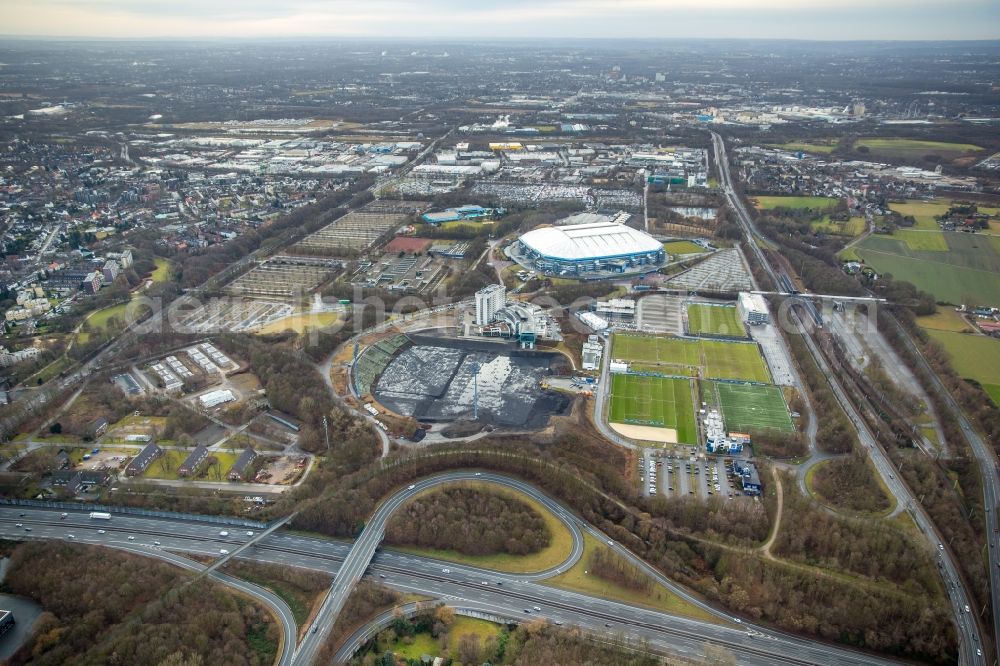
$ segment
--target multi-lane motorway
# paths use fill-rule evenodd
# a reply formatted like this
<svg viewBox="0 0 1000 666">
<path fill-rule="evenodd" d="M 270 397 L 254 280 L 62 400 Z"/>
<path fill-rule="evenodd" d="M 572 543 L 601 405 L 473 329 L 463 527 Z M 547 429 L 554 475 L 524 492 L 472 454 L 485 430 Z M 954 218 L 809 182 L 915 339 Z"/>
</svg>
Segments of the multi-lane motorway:
<svg viewBox="0 0 1000 666">
<path fill-rule="evenodd" d="M 837 376 L 828 365 L 809 334 L 802 334 L 811 354 L 826 375 L 837 400 L 852 423 L 883 481 L 899 503 L 907 509 L 935 552 L 940 570 L 951 602 L 960 639 L 960 658 L 964 663 L 985 664 L 981 647 L 979 626 L 975 614 L 971 612 L 971 596 L 965 588 L 959 568 L 936 527 L 909 489 L 895 474 L 895 469 L 847 395 Z M 742 228 L 748 245 L 762 267 L 778 285 L 776 273 L 760 249 L 757 240 L 760 236 L 751 217 L 733 188 L 724 140 L 714 131 L 712 137 L 721 182 L 729 205 L 733 209 Z"/>
<path fill-rule="evenodd" d="M 691 656 L 702 655 L 706 643 L 722 644 L 733 652 L 740 664 L 833 664 L 854 665 L 889 663 L 884 659 L 738 621 L 684 593 L 688 599 L 717 616 L 717 622 L 694 620 L 549 587 L 525 574 L 506 574 L 386 551 L 377 553 L 367 571 L 393 589 L 419 594 L 455 605 L 468 606 L 503 617 L 541 618 L 598 634 L 646 641 L 658 650 Z M 216 556 L 223 550 L 234 550 L 253 537 L 242 531 L 196 520 L 160 519 L 117 514 L 109 521 L 91 520 L 86 513 L 71 513 L 61 520 L 58 510 L 0 506 L 0 535 L 5 537 L 63 539 L 130 550 L 165 559 L 172 557 L 166 550 Z M 349 543 L 289 534 L 279 531 L 262 538 L 241 554 L 245 559 L 323 571 L 335 576 L 334 588 L 352 548 Z M 511 478 L 484 472 L 454 472 L 419 481 L 386 500 L 397 505 L 432 485 L 460 480 L 475 479 L 512 486 L 545 503 L 560 519 L 579 526 L 586 525 L 558 503 L 530 486 Z M 277 609 L 287 630 L 281 664 L 291 664 L 294 630 L 280 601 L 267 604 Z M 582 551 L 575 546 L 572 555 L 551 574 L 576 561 Z M 612 547 L 627 557 L 634 558 L 623 546 L 612 542 Z M 608 538 L 590 526 L 584 527 L 603 539 Z M 212 574 L 225 583 L 229 582 L 216 571 Z M 305 637 L 320 635 L 310 629 Z"/>
</svg>

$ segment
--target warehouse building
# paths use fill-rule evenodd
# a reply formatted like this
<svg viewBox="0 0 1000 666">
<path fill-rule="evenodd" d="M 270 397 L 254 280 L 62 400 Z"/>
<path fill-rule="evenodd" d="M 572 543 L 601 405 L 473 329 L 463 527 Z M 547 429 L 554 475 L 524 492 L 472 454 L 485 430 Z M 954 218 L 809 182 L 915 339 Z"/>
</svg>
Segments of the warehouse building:
<svg viewBox="0 0 1000 666">
<path fill-rule="evenodd" d="M 227 389 L 218 389 L 206 393 L 198 397 L 202 407 L 206 409 L 210 409 L 219 405 L 226 403 L 231 402 L 236 400 L 235 396 L 231 390 Z"/>
<path fill-rule="evenodd" d="M 661 243 L 642 231 L 610 221 L 560 226 L 546 226 L 528 232 L 508 248 L 508 255 L 524 267 L 549 275 L 568 276 L 594 279 L 630 273 L 655 271 L 664 264 L 667 256 Z"/>
</svg>

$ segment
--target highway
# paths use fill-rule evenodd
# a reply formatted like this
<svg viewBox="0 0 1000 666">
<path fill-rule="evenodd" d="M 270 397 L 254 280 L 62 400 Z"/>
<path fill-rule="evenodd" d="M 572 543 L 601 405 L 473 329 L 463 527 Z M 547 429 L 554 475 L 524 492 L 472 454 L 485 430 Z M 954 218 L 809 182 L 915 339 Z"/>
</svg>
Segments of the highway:
<svg viewBox="0 0 1000 666">
<path fill-rule="evenodd" d="M 912 341 L 908 334 L 892 316 L 892 321 L 900 330 L 902 340 L 921 365 L 925 375 L 931 378 L 934 388 L 954 415 L 962 430 L 963 434 L 979 464 L 983 480 L 984 504 L 986 512 L 986 537 L 988 541 L 988 570 L 993 616 L 994 641 L 1000 636 L 1000 535 L 997 531 L 998 525 L 996 513 L 1000 504 L 1000 477 L 996 454 L 973 426 L 944 384 L 928 363 L 921 352 Z"/>
<path fill-rule="evenodd" d="M 330 630 L 354 587 L 364 574 L 383 539 L 386 525 L 394 513 L 404 504 L 417 495 L 440 485 L 453 483 L 460 480 L 485 480 L 526 492 L 545 504 L 569 528 L 573 538 L 573 549 L 569 560 L 559 565 L 556 569 L 572 566 L 583 553 L 583 540 L 582 535 L 574 520 L 556 503 L 526 484 L 504 476 L 472 472 L 441 474 L 423 479 L 398 492 L 380 504 L 349 552 L 309 630 L 295 654 L 293 664 L 311 664 L 317 651 L 323 645 Z M 540 573 L 535 577 L 548 577 L 558 572 L 554 570 Z"/>
<path fill-rule="evenodd" d="M 803 330 L 802 336 L 815 360 L 827 378 L 837 400 L 858 433 L 859 439 L 869 455 L 883 481 L 900 505 L 905 507 L 936 553 L 938 565 L 952 606 L 960 641 L 960 663 L 985 664 L 981 649 L 980 633 L 975 614 L 969 612 L 972 596 L 966 589 L 953 555 L 944 545 L 944 541 L 933 522 L 905 484 L 897 478 L 895 469 L 847 395 L 837 376 L 829 366 L 810 335 Z M 729 203 L 743 228 L 748 245 L 755 254 L 760 264 L 778 284 L 776 275 L 757 243 L 758 231 L 732 185 L 729 164 L 722 138 L 713 131 L 712 136 L 722 185 Z"/>
<path fill-rule="evenodd" d="M 846 666 L 892 663 L 867 654 L 778 632 L 735 619 L 686 594 L 691 600 L 720 618 L 714 623 L 680 617 L 549 587 L 535 580 L 538 576 L 555 573 L 580 557 L 575 547 L 567 562 L 542 575 L 506 574 L 393 552 L 378 552 L 370 568 L 370 574 L 394 589 L 428 596 L 452 605 L 470 606 L 505 617 L 531 617 L 576 626 L 595 634 L 647 641 L 657 649 L 692 656 L 703 654 L 706 641 L 725 645 L 743 664 L 842 664 Z M 244 530 L 196 520 L 162 519 L 115 514 L 110 521 L 91 520 L 86 512 L 72 513 L 60 520 L 58 510 L 5 506 L 0 508 L 0 536 L 19 539 L 30 538 L 66 539 L 128 550 L 166 559 L 164 550 L 217 556 L 221 550 L 234 549 L 252 538 Z M 346 542 L 276 532 L 262 539 L 242 554 L 245 559 L 323 571 L 338 578 L 353 548 Z M 563 519 L 577 520 L 563 507 L 529 485 L 508 477 L 481 472 L 454 472 L 424 479 L 385 501 L 402 500 L 435 484 L 471 479 L 499 482 L 521 490 L 526 489 Z M 615 550 L 631 559 L 635 557 L 619 544 L 611 542 Z M 300 646 L 297 660 L 307 664 Z M 286 627 L 287 635 L 295 636 L 294 626 Z M 293 663 L 290 651 L 283 664 Z M 606 541 L 598 530 L 588 529 Z"/>
</svg>

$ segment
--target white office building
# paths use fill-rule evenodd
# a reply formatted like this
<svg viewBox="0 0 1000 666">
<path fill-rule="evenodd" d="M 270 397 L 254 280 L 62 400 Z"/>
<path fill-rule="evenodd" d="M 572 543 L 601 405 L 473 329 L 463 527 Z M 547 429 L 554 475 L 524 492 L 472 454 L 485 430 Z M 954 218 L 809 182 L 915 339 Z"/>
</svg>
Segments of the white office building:
<svg viewBox="0 0 1000 666">
<path fill-rule="evenodd" d="M 493 284 L 475 293 L 476 315 L 476 325 L 480 326 L 484 326 L 494 321 L 497 313 L 504 308 L 506 300 L 506 288 L 501 284 Z"/>
<path fill-rule="evenodd" d="M 761 295 L 747 292 L 740 292 L 738 300 L 738 311 L 740 315 L 748 324 L 753 325 L 768 324 L 770 319 L 767 304 Z"/>
<path fill-rule="evenodd" d="M 603 351 L 603 347 L 597 335 L 590 335 L 587 342 L 584 343 L 582 349 L 582 370 L 595 370 L 599 368 Z"/>
</svg>

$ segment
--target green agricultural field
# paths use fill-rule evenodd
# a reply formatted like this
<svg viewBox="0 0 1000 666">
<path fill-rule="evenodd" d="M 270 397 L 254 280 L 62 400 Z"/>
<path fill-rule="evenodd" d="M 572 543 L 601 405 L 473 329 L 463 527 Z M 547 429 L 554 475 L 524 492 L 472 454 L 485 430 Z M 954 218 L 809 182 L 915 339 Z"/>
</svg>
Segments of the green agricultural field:
<svg viewBox="0 0 1000 666">
<path fill-rule="evenodd" d="M 705 334 L 738 337 L 746 337 L 746 332 L 735 306 L 725 306 L 691 303 L 687 305 L 688 329 L 689 333 L 693 335 Z"/>
<path fill-rule="evenodd" d="M 984 384 L 983 387 L 987 392 L 990 397 L 996 406 L 1000 406 L 1000 384 Z"/>
<path fill-rule="evenodd" d="M 944 215 L 952 205 L 952 201 L 929 201 L 909 200 L 903 203 L 891 203 L 888 208 L 904 216 L 911 216 L 916 220 L 915 229 L 929 230 L 936 231 L 940 229 L 936 217 Z"/>
<path fill-rule="evenodd" d="M 837 204 L 839 200 L 834 198 L 806 196 L 755 196 L 756 208 L 763 210 L 772 210 L 778 208 L 809 209 L 817 211 L 824 211 L 833 209 Z"/>
<path fill-rule="evenodd" d="M 613 358 L 637 362 L 635 367 L 668 375 L 694 376 L 699 373 L 704 378 L 741 380 L 770 383 L 770 376 L 763 358 L 756 344 L 700 339 L 689 339 L 618 334 L 613 337 Z"/>
<path fill-rule="evenodd" d="M 1000 340 L 987 336 L 966 334 L 936 330 L 928 330 L 927 333 L 935 340 L 944 346 L 950 357 L 953 367 L 962 377 L 974 380 L 985 386 L 1000 386 Z"/>
<path fill-rule="evenodd" d="M 716 383 L 720 404 L 727 429 L 731 431 L 745 432 L 762 429 L 773 429 L 790 433 L 795 430 L 781 390 L 773 386 L 759 386 Z"/>
<path fill-rule="evenodd" d="M 947 252 L 949 249 L 944 232 L 938 230 L 896 229 L 892 234 L 884 237 L 895 239 L 905 243 L 910 250 L 934 252 Z"/>
<path fill-rule="evenodd" d="M 671 255 L 697 254 L 707 252 L 704 248 L 690 241 L 671 241 L 663 244 L 664 251 Z"/>
<path fill-rule="evenodd" d="M 821 143 L 801 141 L 794 141 L 781 144 L 775 144 L 772 147 L 794 152 L 803 152 L 817 154 L 830 154 L 836 147 L 837 143 Z"/>
<path fill-rule="evenodd" d="M 955 157 L 967 153 L 983 150 L 979 145 L 898 138 L 888 138 L 870 137 L 857 140 L 854 144 L 855 148 L 862 147 L 867 147 L 871 154 L 892 159 L 918 159 L 931 154 L 947 158 Z"/>
<path fill-rule="evenodd" d="M 690 384 L 689 380 L 616 374 L 612 378 L 612 388 L 609 419 L 612 423 L 643 425 L 675 429 L 678 441 L 684 443 L 697 443 L 697 433 Z"/>
<path fill-rule="evenodd" d="M 947 233 L 942 236 L 947 245 L 947 251 L 914 250 L 899 238 L 883 236 L 871 236 L 853 248 L 855 254 L 880 273 L 890 273 L 897 279 L 909 281 L 922 290 L 931 293 L 940 301 L 957 305 L 970 302 L 989 304 L 1000 303 L 1000 246 L 990 238 L 979 234 Z"/>
</svg>

